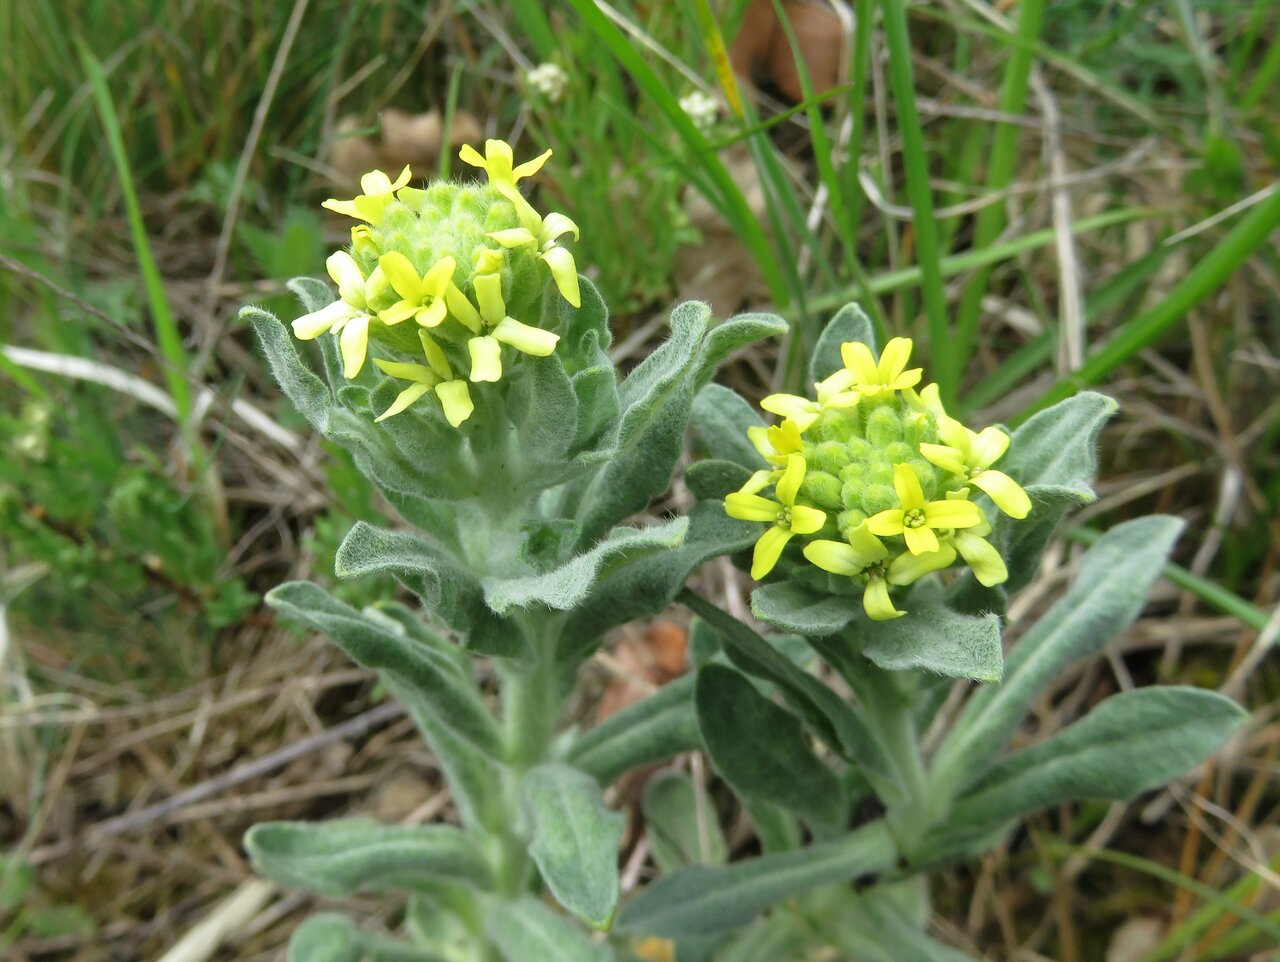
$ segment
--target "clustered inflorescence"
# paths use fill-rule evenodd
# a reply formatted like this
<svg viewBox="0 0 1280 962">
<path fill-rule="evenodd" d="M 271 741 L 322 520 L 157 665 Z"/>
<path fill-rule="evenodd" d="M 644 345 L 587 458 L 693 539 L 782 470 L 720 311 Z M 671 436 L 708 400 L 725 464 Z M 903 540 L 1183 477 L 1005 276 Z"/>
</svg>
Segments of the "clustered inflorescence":
<svg viewBox="0 0 1280 962">
<path fill-rule="evenodd" d="M 1016 519 L 1026 518 L 1032 505 L 1028 496 L 1011 477 L 991 467 L 1007 450 L 1010 437 L 996 426 L 974 432 L 944 412 L 936 384 L 916 391 L 923 369 L 907 369 L 913 343 L 907 338 L 893 338 L 877 360 L 865 344 L 850 341 L 840 347 L 844 366 L 816 386 L 817 400 L 779 393 L 763 399 L 762 408 L 783 418 L 779 425 L 748 429 L 752 444 L 773 467 L 755 472 L 741 490 L 725 497 L 726 512 L 734 518 L 770 524 L 755 545 L 751 575 L 758 580 L 772 572 L 792 538 L 803 538 L 802 556 L 818 569 L 862 584 L 864 610 L 873 620 L 888 620 L 906 614 L 894 606 L 889 587 L 909 585 L 931 572 L 947 568 L 961 557 L 981 583 L 990 587 L 1007 580 L 1007 566 L 986 536 L 993 530 L 981 506 L 969 498 L 975 489 L 987 495 L 999 510 Z M 803 574 L 803 565 L 795 565 L 792 573 Z"/>
<path fill-rule="evenodd" d="M 351 231 L 351 247 L 328 257 L 327 268 L 339 291 L 338 300 L 293 322 L 295 336 L 308 340 L 330 331 L 338 336 L 345 377 L 354 379 L 365 366 L 371 340 L 396 352 L 422 358 L 426 364 L 374 358 L 372 363 L 385 373 L 411 383 L 376 420 L 399 414 L 427 394 L 435 394 L 449 423 L 457 428 L 474 410 L 469 384 L 499 381 L 503 374 L 503 346 L 528 355 L 546 357 L 554 352 L 559 336 L 518 318 L 536 319 L 545 279 L 539 272 L 548 269 L 562 297 L 576 307 L 581 302 L 574 256 L 560 243 L 566 234 L 578 238 L 578 227 L 561 213 L 539 214 L 520 193 L 517 182 L 538 173 L 552 151 L 516 166 L 509 144 L 489 139 L 483 156 L 468 145 L 459 152 L 462 160 L 487 172 L 488 184 L 463 185 L 444 181 L 421 189 L 408 186 L 411 174 L 407 165 L 394 182 L 380 170 L 361 178 L 362 194 L 349 201 L 327 200 L 324 207 L 364 222 Z"/>
</svg>

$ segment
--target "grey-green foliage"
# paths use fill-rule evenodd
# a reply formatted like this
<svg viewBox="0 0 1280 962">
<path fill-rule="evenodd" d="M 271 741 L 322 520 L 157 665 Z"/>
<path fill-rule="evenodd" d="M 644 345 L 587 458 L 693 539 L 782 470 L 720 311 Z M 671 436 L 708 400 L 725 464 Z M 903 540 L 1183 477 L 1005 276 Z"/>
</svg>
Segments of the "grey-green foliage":
<svg viewBox="0 0 1280 962">
<path fill-rule="evenodd" d="M 244 839 L 256 871 L 281 885 L 308 889 L 333 897 L 344 897 L 358 891 L 385 891 L 412 888 L 439 881 L 464 883 L 481 890 L 493 885 L 489 862 L 472 837 L 453 826 L 385 826 L 365 818 L 334 819 L 324 823 L 278 822 L 256 824 Z"/>
<path fill-rule="evenodd" d="M 771 801 L 798 814 L 820 835 L 829 836 L 843 827 L 847 807 L 837 775 L 810 749 L 799 718 L 762 696 L 741 674 L 725 666 L 710 664 L 699 669 L 695 700 L 703 742 L 716 769 L 744 799 Z"/>
<path fill-rule="evenodd" d="M 697 783 L 684 771 L 666 770 L 651 777 L 645 786 L 641 807 L 645 819 L 646 833 L 656 863 L 661 871 L 669 872 L 683 866 L 695 864 L 722 864 L 728 857 L 728 847 L 719 823 L 717 810 L 705 787 Z"/>
<path fill-rule="evenodd" d="M 607 945 L 592 942 L 583 932 L 543 903 L 530 897 L 525 897 L 515 901 L 493 903 L 485 920 L 485 932 L 507 962 L 607 962 L 616 957 Z"/>
<path fill-rule="evenodd" d="M 878 353 L 873 323 L 856 303 L 850 303 L 839 310 L 822 330 L 811 356 L 808 374 L 811 382 L 822 381 L 843 366 L 841 344 L 848 342 L 861 342 L 867 345 L 874 353 Z"/>
<path fill-rule="evenodd" d="M 691 413 L 691 424 L 710 457 L 735 463 L 754 470 L 765 467 L 766 463 L 750 442 L 747 432 L 749 428 L 762 426 L 764 422 L 757 411 L 734 390 L 712 383 L 702 388 L 695 397 Z"/>
<path fill-rule="evenodd" d="M 326 913 L 310 917 L 298 926 L 290 940 L 288 950 L 288 962 L 445 962 L 441 957 L 424 950 L 409 946 L 380 935 L 363 931 L 350 920 L 340 915 Z"/>
<path fill-rule="evenodd" d="M 534 768 L 525 774 L 520 785 L 522 808 L 530 823 L 531 837 L 529 852 L 557 901 L 593 928 L 604 929 L 611 924 L 620 896 L 617 859 L 626 818 L 606 808 L 598 785 L 590 776 L 562 763 L 549 763 Z"/>
<path fill-rule="evenodd" d="M 1049 738 L 1004 759 L 955 803 L 950 822 L 964 829 L 997 825 L 1015 817 L 1064 801 L 1083 799 L 1125 800 L 1168 781 L 1197 765 L 1245 722 L 1247 715 L 1236 703 L 1214 692 L 1180 686 L 1158 686 L 1117 694 L 1105 700 L 1081 720 Z"/>
<path fill-rule="evenodd" d="M 623 709 L 589 730 L 574 743 L 568 759 L 578 768 L 587 772 L 606 785 L 630 769 L 699 748 L 701 744 L 693 698 L 695 676 L 687 675 L 659 688 L 657 692 Z"/>
</svg>

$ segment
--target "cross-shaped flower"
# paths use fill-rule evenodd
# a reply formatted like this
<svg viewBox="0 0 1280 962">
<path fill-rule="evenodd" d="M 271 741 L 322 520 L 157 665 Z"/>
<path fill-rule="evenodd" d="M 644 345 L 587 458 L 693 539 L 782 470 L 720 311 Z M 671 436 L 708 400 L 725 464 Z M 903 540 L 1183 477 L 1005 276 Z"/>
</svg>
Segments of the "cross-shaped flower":
<svg viewBox="0 0 1280 962">
<path fill-rule="evenodd" d="M 468 419 L 474 409 L 466 380 L 456 377 L 443 351 L 425 330 L 419 330 L 419 336 L 428 366 L 413 363 L 393 362 L 375 358 L 374 363 L 379 369 L 393 377 L 414 382 L 400 393 L 390 407 L 374 420 L 379 422 L 402 412 L 426 394 L 434 390 L 449 423 L 455 428 Z"/>
<path fill-rule="evenodd" d="M 777 425 L 767 426 L 755 425 L 747 428 L 748 439 L 762 457 L 767 461 L 777 464 L 785 464 L 791 454 L 800 452 L 802 446 L 801 431 L 795 422 L 789 419 Z"/>
<path fill-rule="evenodd" d="M 470 145 L 465 145 L 460 149 L 459 156 L 465 162 L 486 172 L 489 182 L 506 196 L 518 195 L 516 185 L 520 180 L 533 175 L 539 171 L 552 154 L 550 149 L 532 160 L 519 165 L 514 165 L 514 156 L 511 146 L 502 140 L 488 139 L 485 144 L 484 157 Z"/>
<path fill-rule="evenodd" d="M 355 377 L 363 366 L 367 354 L 368 328 L 370 320 L 369 303 L 386 290 L 387 280 L 381 267 L 376 267 L 366 279 L 355 261 L 346 251 L 337 251 L 326 260 L 327 271 L 339 288 L 339 298 L 325 307 L 300 317 L 291 323 L 295 337 L 304 340 L 314 339 L 326 331 L 339 334 L 339 345 L 344 364 L 344 375 L 349 379 Z"/>
<path fill-rule="evenodd" d="M 392 288 L 401 296 L 401 300 L 378 313 L 379 319 L 390 326 L 413 316 L 419 325 L 429 328 L 437 327 L 447 316 L 446 296 L 451 285 L 456 262 L 452 256 L 446 256 L 437 261 L 421 278 L 407 256 L 397 251 L 392 251 L 380 256 L 379 264 Z"/>
<path fill-rule="evenodd" d="M 961 478 L 986 493 L 1001 511 L 1016 519 L 1024 519 L 1031 510 L 1031 502 L 1025 491 L 1008 474 L 990 468 L 1006 451 L 1010 443 L 1010 437 L 994 425 L 976 433 L 952 418 L 941 418 L 938 423 L 939 435 L 944 444 L 921 443 L 920 448 L 921 454 L 932 463 Z"/>
<path fill-rule="evenodd" d="M 857 341 L 847 342 L 841 345 L 841 356 L 849 376 L 849 385 L 863 396 L 870 398 L 883 396 L 897 390 L 911 388 L 921 380 L 923 368 L 905 369 L 914 346 L 909 338 L 895 337 L 886 344 L 877 363 L 867 344 Z"/>
<path fill-rule="evenodd" d="M 754 484 L 759 478 L 758 472 L 743 490 L 725 496 L 725 507 L 727 515 L 741 520 L 772 523 L 761 536 L 754 547 L 751 577 L 757 580 L 762 578 L 774 568 L 784 548 L 793 536 L 813 533 L 821 529 L 826 519 L 825 513 L 816 508 L 795 503 L 808 468 L 802 455 L 795 453 L 788 456 L 786 469 L 775 485 L 776 501 L 761 496 L 753 492 L 760 489 Z"/>
<path fill-rule="evenodd" d="M 576 264 L 571 253 L 556 242 L 563 236 L 571 233 L 576 241 L 579 236 L 579 230 L 575 223 L 563 214 L 552 212 L 542 218 L 520 194 L 515 193 L 508 196 L 516 207 L 522 226 L 489 233 L 488 236 L 507 248 L 531 244 L 538 250 L 538 259 L 547 265 L 561 295 L 574 307 L 581 307 L 581 301 Z"/>
<path fill-rule="evenodd" d="M 895 608 L 889 594 L 885 562 L 890 552 L 868 529 L 864 522 L 848 532 L 848 541 L 816 540 L 805 545 L 804 556 L 816 566 L 831 573 L 857 578 L 865 582 L 863 606 L 869 618 L 880 621 L 889 620 L 903 616 L 906 612 Z"/>
<path fill-rule="evenodd" d="M 939 550 L 939 543 L 935 531 L 977 526 L 982 521 L 981 513 L 977 506 L 965 500 L 926 501 L 916 473 L 908 463 L 894 464 L 893 479 L 894 487 L 899 499 L 900 507 L 879 512 L 866 520 L 868 530 L 879 537 L 902 535 L 911 554 L 918 555 Z"/>
<path fill-rule="evenodd" d="M 377 170 L 367 173 L 361 177 L 361 190 L 364 192 L 348 202 L 331 198 L 324 201 L 321 206 L 341 214 L 363 220 L 376 226 L 380 224 L 385 209 L 393 198 L 395 192 L 405 186 L 411 178 L 411 168 L 407 164 L 394 182 L 384 172 Z"/>
<path fill-rule="evenodd" d="M 807 430 L 827 408 L 844 408 L 856 406 L 861 396 L 857 392 L 848 390 L 844 369 L 815 384 L 817 400 L 781 393 L 766 396 L 760 403 L 762 409 L 793 421 L 800 432 Z"/>
<path fill-rule="evenodd" d="M 473 284 L 479 310 L 456 288 L 451 286 L 446 295 L 448 309 L 457 320 L 477 335 L 467 342 L 471 360 L 470 381 L 475 382 L 497 382 L 502 376 L 501 344 L 507 344 L 528 355 L 542 357 L 553 354 L 560 335 L 525 324 L 507 316 L 505 303 L 501 290 L 501 275 L 497 273 L 481 273 L 474 277 Z"/>
</svg>

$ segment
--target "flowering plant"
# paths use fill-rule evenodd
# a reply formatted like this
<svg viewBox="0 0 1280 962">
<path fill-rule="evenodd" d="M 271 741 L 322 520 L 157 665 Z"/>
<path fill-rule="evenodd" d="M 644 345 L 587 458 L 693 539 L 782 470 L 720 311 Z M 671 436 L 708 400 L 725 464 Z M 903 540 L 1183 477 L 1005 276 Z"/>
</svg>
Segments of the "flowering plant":
<svg viewBox="0 0 1280 962">
<path fill-rule="evenodd" d="M 960 958 L 925 935 L 927 869 L 983 851 L 1030 811 L 1078 798 L 1126 799 L 1194 767 L 1241 722 L 1240 708 L 1215 693 L 1159 687 L 1114 695 L 1057 736 L 1006 751 L 1033 699 L 1068 663 L 1093 654 L 1135 617 L 1179 530 L 1172 518 L 1147 518 L 1114 527 L 1083 558 L 1077 583 L 1003 654 L 1008 594 L 1028 583 L 1056 523 L 1071 506 L 1090 500 L 1096 434 L 1115 405 L 1088 393 L 1036 415 L 1011 434 L 995 426 L 975 432 L 947 414 L 901 337 L 877 352 L 869 323 L 853 305 L 833 317 L 811 359 L 815 398 L 773 394 L 761 406 L 783 420 L 768 426 L 743 398 L 712 381 L 718 363 L 737 348 L 787 329 L 780 317 L 749 313 L 714 325 L 705 304 L 678 305 L 668 340 L 621 380 L 610 360 L 606 308 L 567 248 L 578 228 L 562 214 L 538 214 L 519 189 L 549 155 L 518 165 L 506 143 L 462 152 L 488 183 L 409 186 L 409 175 L 367 174 L 358 197 L 325 205 L 361 221 L 327 266 L 339 292 L 310 279 L 292 285 L 308 310 L 291 325 L 297 339 L 319 341 L 323 380 L 303 360 L 285 325 L 262 310 L 245 309 L 283 391 L 321 434 L 347 449 L 401 518 L 399 527 L 354 526 L 336 556 L 339 576 L 390 571 L 421 604 L 351 607 L 313 583 L 285 583 L 267 597 L 280 612 L 327 635 L 355 661 L 380 672 L 439 760 L 456 804 L 457 824 L 391 827 L 360 818 L 256 825 L 246 842 L 258 870 L 275 881 L 339 898 L 357 891 L 397 891 L 408 897 L 399 933 L 372 932 L 337 914 L 317 914 L 297 929 L 289 953 L 295 962 L 544 960 L 801 958 L 814 945 L 861 960 Z M 676 599 L 692 608 L 695 671 L 585 732 L 560 726 L 579 668 L 617 625 L 660 612 Z M 689 752 L 705 752 L 753 819 L 762 854 L 733 861 L 697 785 L 673 772 L 651 781 L 643 805 L 659 877 L 623 902 L 618 864 L 627 821 L 605 803 L 605 787 L 628 771 Z M 757 581 L 752 612 L 779 633 L 761 634 L 685 586 L 701 563 L 724 554 L 739 559 Z M 642 527 L 628 521 L 670 486 L 691 425 L 702 455 L 685 474 L 698 503 L 685 515 Z M 943 709 L 953 678 L 981 682 L 958 710 Z M 497 710 L 473 668 L 482 657 L 497 671 Z M 935 749 L 921 747 L 930 724 L 946 729 Z"/>
</svg>

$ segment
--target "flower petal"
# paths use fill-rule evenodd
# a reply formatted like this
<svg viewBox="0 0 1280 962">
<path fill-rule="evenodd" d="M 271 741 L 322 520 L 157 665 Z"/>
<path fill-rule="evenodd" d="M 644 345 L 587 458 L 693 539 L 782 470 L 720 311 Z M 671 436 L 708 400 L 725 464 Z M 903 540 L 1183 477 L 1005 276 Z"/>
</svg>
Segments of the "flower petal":
<svg viewBox="0 0 1280 962">
<path fill-rule="evenodd" d="M 861 385 L 878 383 L 878 374 L 875 360 L 868 346 L 864 342 L 852 341 L 841 345 L 841 357 L 846 368 L 854 374 L 854 383 Z"/>
<path fill-rule="evenodd" d="M 344 365 L 344 377 L 351 379 L 358 375 L 364 364 L 367 352 L 369 316 L 361 313 L 349 321 L 344 327 L 341 333 L 339 343 Z"/>
<path fill-rule="evenodd" d="M 916 472 L 909 464 L 901 463 L 893 465 L 893 484 L 903 509 L 917 509 L 924 508 L 926 503 L 922 489 Z"/>
<path fill-rule="evenodd" d="M 419 339 L 424 351 L 424 355 L 432 371 L 439 378 L 444 381 L 452 381 L 454 377 L 454 372 L 443 350 L 425 330 L 419 330 Z"/>
<path fill-rule="evenodd" d="M 725 506 L 726 514 L 735 519 L 747 521 L 775 523 L 784 507 L 774 501 L 749 493 L 737 492 L 728 494 L 725 498 Z"/>
<path fill-rule="evenodd" d="M 950 544 L 941 543 L 938 550 L 918 555 L 907 552 L 902 554 L 890 564 L 887 574 L 888 581 L 893 585 L 902 586 L 911 584 L 929 573 L 949 567 L 955 561 L 956 551 Z"/>
<path fill-rule="evenodd" d="M 776 491 L 779 501 L 785 505 L 793 505 L 808 468 L 802 455 L 796 452 L 788 456 L 785 469 L 782 478 L 776 483 Z"/>
<path fill-rule="evenodd" d="M 482 330 L 483 324 L 482 319 L 476 309 L 462 291 L 451 283 L 445 295 L 449 313 L 473 333 L 478 333 Z"/>
<path fill-rule="evenodd" d="M 816 403 L 805 398 L 789 394 L 779 393 L 765 397 L 759 404 L 763 410 L 794 421 L 801 432 L 807 429 L 819 416 L 819 411 Z"/>
<path fill-rule="evenodd" d="M 436 384 L 441 379 L 431 369 L 425 366 L 413 363 L 387 361 L 380 358 L 374 358 L 373 363 L 380 370 L 393 377 L 408 380 L 429 386 Z"/>
<path fill-rule="evenodd" d="M 379 312 L 377 317 L 385 324 L 393 326 L 402 322 L 408 318 L 414 316 L 419 310 L 418 304 L 407 300 L 402 300 Z"/>
<path fill-rule="evenodd" d="M 498 382 L 502 374 L 501 351 L 500 342 L 491 336 L 473 337 L 467 342 L 471 360 L 471 368 L 469 378 L 473 383 L 484 382 Z"/>
<path fill-rule="evenodd" d="M 302 340 L 314 339 L 324 332 L 332 330 L 335 325 L 347 320 L 359 312 L 343 300 L 336 300 L 323 308 L 299 317 L 291 323 L 294 336 Z"/>
<path fill-rule="evenodd" d="M 904 510 L 900 509 L 888 509 L 877 514 L 869 517 L 863 522 L 870 533 L 877 536 L 884 537 L 904 534 Z"/>
<path fill-rule="evenodd" d="M 981 523 L 982 519 L 981 511 L 976 504 L 965 500 L 953 500 L 949 500 L 929 502 L 924 509 L 926 525 L 932 529 L 950 528 L 955 529 L 972 527 Z"/>
<path fill-rule="evenodd" d="M 1026 518 L 1032 507 L 1030 499 L 1025 490 L 1006 474 L 997 470 L 983 470 L 973 477 L 970 482 L 986 493 L 1001 511 L 1013 518 L 1020 519 Z"/>
<path fill-rule="evenodd" d="M 876 368 L 879 382 L 886 385 L 892 384 L 905 370 L 913 348 L 912 339 L 901 337 L 894 337 L 886 344 L 882 351 Z"/>
<path fill-rule="evenodd" d="M 936 551 L 939 547 L 939 542 L 933 530 L 925 525 L 918 527 L 904 527 L 903 536 L 908 550 L 911 554 L 918 555 Z"/>
<path fill-rule="evenodd" d="M 573 256 L 566 248 L 556 246 L 545 251 L 540 257 L 548 266 L 559 291 L 566 301 L 576 308 L 582 306 L 577 272 Z"/>
<path fill-rule="evenodd" d="M 435 390 L 447 420 L 455 428 L 468 419 L 474 409 L 467 382 L 459 379 L 446 382 L 437 386 Z"/>
<path fill-rule="evenodd" d="M 847 533 L 848 543 L 859 555 L 865 559 L 867 564 L 882 560 L 888 556 L 888 550 L 879 539 L 867 529 L 865 521 Z"/>
<path fill-rule="evenodd" d="M 512 172 L 514 181 L 518 181 L 525 178 L 532 176 L 538 172 L 552 155 L 553 151 L 549 149 L 542 154 L 531 160 L 514 167 Z M 506 150 L 510 151 L 509 146 Z"/>
<path fill-rule="evenodd" d="M 826 514 L 820 509 L 804 505 L 793 505 L 790 510 L 791 517 L 790 530 L 797 534 L 811 534 L 821 529 L 826 521 Z"/>
<path fill-rule="evenodd" d="M 950 446 L 926 443 L 922 443 L 918 446 L 923 457 L 938 467 L 962 478 L 966 478 L 968 473 L 964 463 L 962 452 Z"/>
<path fill-rule="evenodd" d="M 420 309 L 416 313 L 416 323 L 425 328 L 436 328 L 446 319 L 447 313 L 445 299 L 435 297 L 429 305 Z"/>
<path fill-rule="evenodd" d="M 359 219 L 364 219 L 357 208 L 354 200 L 339 200 L 331 198 L 320 203 L 322 207 L 343 215 Z"/>
<path fill-rule="evenodd" d="M 493 329 L 492 336 L 498 340 L 515 348 L 523 353 L 533 356 L 544 357 L 553 355 L 560 336 L 549 331 L 519 322 L 510 317 L 506 317 Z"/>
<path fill-rule="evenodd" d="M 459 156 L 462 161 L 472 166 L 483 169 L 486 167 L 486 162 L 484 157 L 472 146 L 468 144 L 464 144 L 459 151 Z"/>
<path fill-rule="evenodd" d="M 574 240 L 578 240 L 580 236 L 579 229 L 574 221 L 562 213 L 552 212 L 546 215 L 541 224 L 540 239 L 543 243 L 556 240 L 565 234 L 569 233 L 573 235 Z"/>
<path fill-rule="evenodd" d="M 902 616 L 907 613 L 895 608 L 890 596 L 887 581 L 883 578 L 871 578 L 868 583 L 863 596 L 863 604 L 865 612 L 870 619 L 878 621 L 888 621 Z"/>
<path fill-rule="evenodd" d="M 750 577 L 757 580 L 764 578 L 776 565 L 784 548 L 794 534 L 790 531 L 777 525 L 766 530 L 756 543 L 753 553 L 753 560 Z"/>
<path fill-rule="evenodd" d="M 355 260 L 345 251 L 336 251 L 326 259 L 327 271 L 339 289 L 340 296 L 359 307 L 363 306 L 362 298 L 365 282 L 364 275 Z"/>
<path fill-rule="evenodd" d="M 407 388 L 398 395 L 390 407 L 380 415 L 374 419 L 375 424 L 402 412 L 431 390 L 433 386 L 423 383 L 416 383 Z"/>
<path fill-rule="evenodd" d="M 975 467 L 987 468 L 1001 458 L 1008 448 L 1010 443 L 1010 436 L 995 426 L 990 426 L 975 434 L 971 435 L 971 446 L 973 462 Z"/>
<path fill-rule="evenodd" d="M 501 276 L 497 273 L 476 275 L 473 282 L 480 314 L 486 324 L 491 327 L 495 325 L 505 317 L 506 312 L 505 303 L 501 291 Z"/>
<path fill-rule="evenodd" d="M 858 574 L 866 567 L 867 563 L 857 551 L 848 544 L 832 540 L 815 540 L 805 545 L 803 555 L 818 568 L 838 575 L 851 576 Z"/>
<path fill-rule="evenodd" d="M 748 440 L 762 457 L 769 458 L 777 453 L 768 439 L 768 429 L 761 425 L 747 427 Z"/>
<path fill-rule="evenodd" d="M 999 552 L 986 540 L 976 535 L 965 532 L 957 532 L 954 539 L 956 547 L 980 583 L 988 587 L 1003 583 L 1008 577 L 1007 567 Z"/>
<path fill-rule="evenodd" d="M 428 271 L 422 280 L 422 285 L 425 292 L 436 297 L 444 297 L 450 284 L 457 265 L 454 256 L 443 256 Z"/>
<path fill-rule="evenodd" d="M 525 245 L 537 245 L 537 239 L 533 233 L 522 227 L 490 232 L 486 236 L 494 240 L 505 248 L 510 248 Z"/>
<path fill-rule="evenodd" d="M 761 469 L 754 472 L 748 480 L 738 492 L 742 494 L 757 494 L 766 487 L 773 483 L 776 478 L 776 472 L 766 469 Z"/>
<path fill-rule="evenodd" d="M 381 256 L 378 262 L 392 288 L 405 300 L 418 305 L 422 300 L 424 293 L 422 280 L 414 266 L 404 254 L 398 251 L 389 251 Z"/>
</svg>

